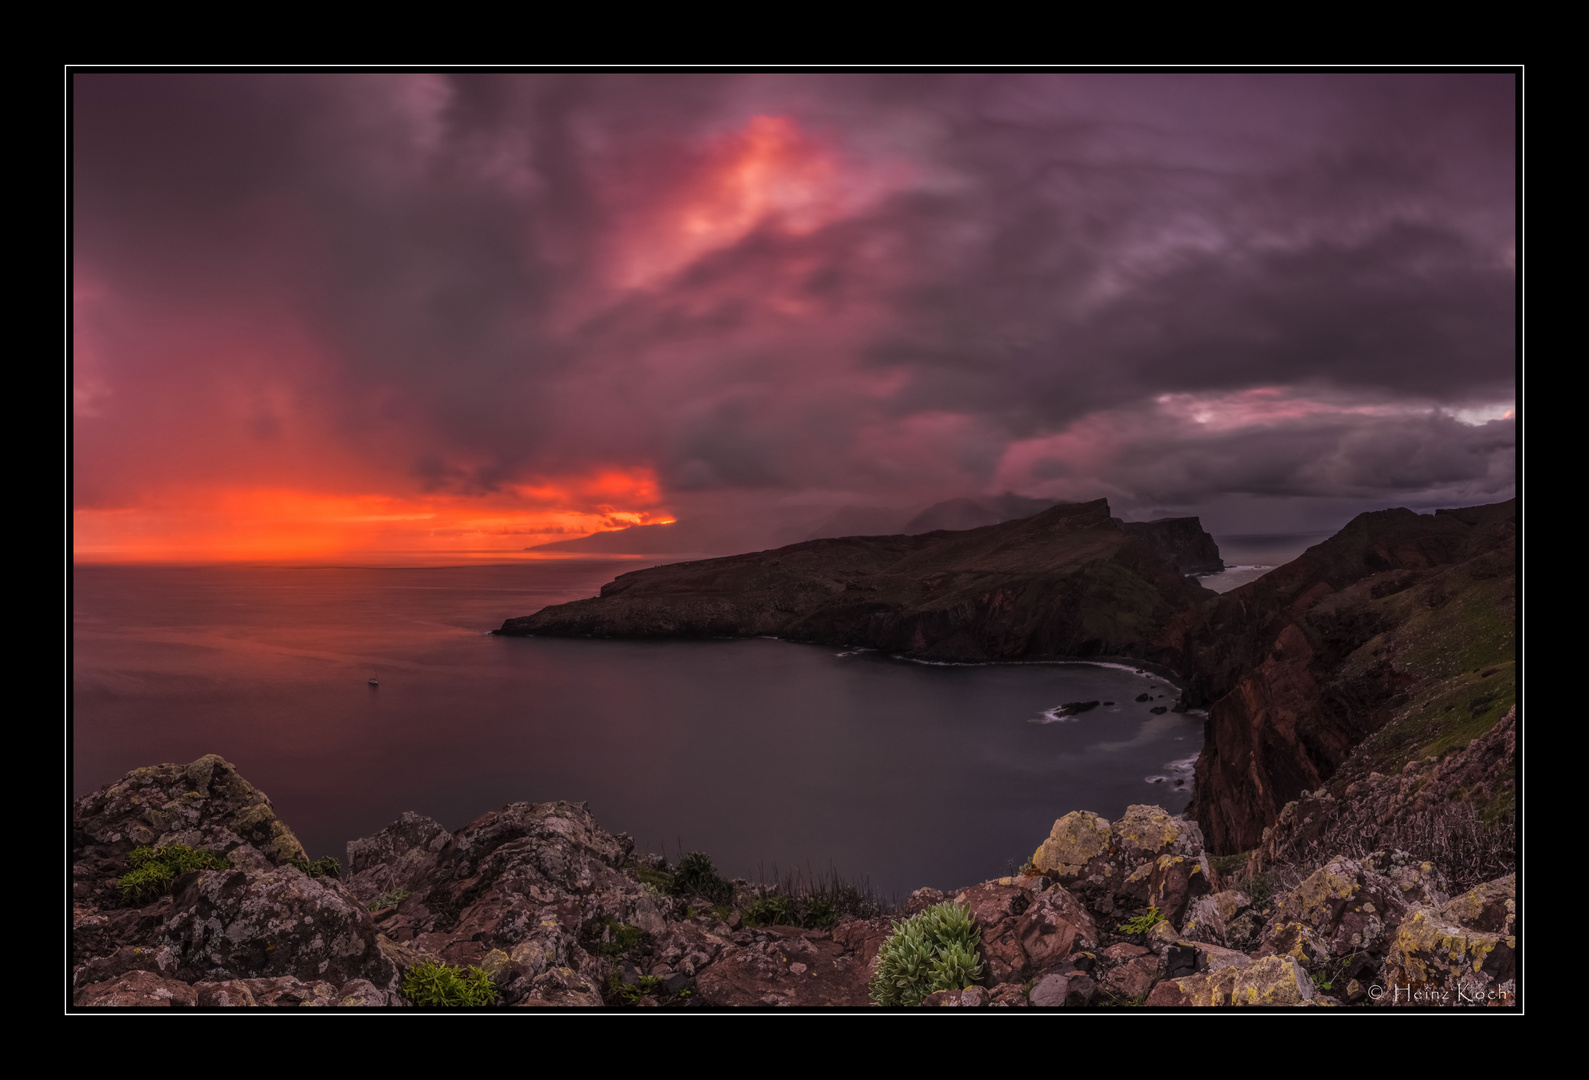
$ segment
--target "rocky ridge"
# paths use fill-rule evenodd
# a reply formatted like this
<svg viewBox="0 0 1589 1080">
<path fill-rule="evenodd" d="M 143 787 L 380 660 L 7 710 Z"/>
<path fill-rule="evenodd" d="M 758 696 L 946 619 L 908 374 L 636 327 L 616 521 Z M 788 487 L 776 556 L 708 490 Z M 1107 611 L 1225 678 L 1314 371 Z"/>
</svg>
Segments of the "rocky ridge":
<svg viewBox="0 0 1589 1080">
<path fill-rule="evenodd" d="M 921 659 L 966 660 L 1123 657 L 1173 667 L 1180 665 L 1184 635 L 1200 602 L 1212 596 L 1181 568 L 1217 562 L 1217 549 L 1194 519 L 1123 525 L 1102 501 L 1059 505 L 1024 519 L 960 531 L 815 540 L 763 552 L 649 568 L 619 576 L 595 598 L 550 607 L 530 616 L 507 619 L 497 634 L 644 638 L 774 636 L 796 641 L 874 648 Z"/>
<path fill-rule="evenodd" d="M 830 913 L 823 926 L 754 925 L 766 888 L 736 880 L 723 895 L 674 895 L 662 857 L 637 853 L 630 837 L 604 831 L 583 804 L 511 803 L 455 831 L 410 812 L 379 833 L 349 844 L 345 880 L 302 870 L 301 848 L 263 796 L 213 754 L 193 763 L 139 769 L 74 805 L 71 1002 L 78 1007 L 408 1007 L 402 975 L 429 960 L 486 971 L 501 1007 L 866 1007 L 876 953 L 891 931 L 891 918 Z M 1320 853 L 1314 819 L 1331 820 L 1337 808 L 1329 798 L 1289 805 L 1263 853 L 1236 870 L 1209 856 L 1199 825 L 1150 806 L 1133 806 L 1116 822 L 1080 810 L 1059 818 L 1022 873 L 947 892 L 921 888 L 907 900 L 904 916 L 949 899 L 967 907 L 978 930 L 983 974 L 975 986 L 929 995 L 926 1007 L 1516 1004 L 1516 879 L 1507 873 L 1456 891 L 1441 864 L 1395 848 Z M 1413 805 L 1420 792 L 1440 806 L 1455 792 L 1515 769 L 1515 741 L 1501 736 L 1456 753 L 1421 782 L 1375 776 L 1368 783 L 1391 806 Z M 117 885 L 134 847 L 178 843 L 224 855 L 230 867 L 186 873 L 152 904 L 126 903 Z M 1259 891 L 1279 871 L 1290 872 L 1285 888 Z"/>
<path fill-rule="evenodd" d="M 1255 581 L 1207 601 L 1185 637 L 1183 704 L 1208 708 L 1204 747 L 1196 764 L 1193 809 L 1214 851 L 1229 853 L 1254 848 L 1287 803 L 1327 785 L 1337 792 L 1372 771 L 1400 770 L 1407 761 L 1442 755 L 1491 729 L 1516 700 L 1516 501 L 1420 515 L 1402 508 L 1360 515 L 1338 534 Z"/>
</svg>

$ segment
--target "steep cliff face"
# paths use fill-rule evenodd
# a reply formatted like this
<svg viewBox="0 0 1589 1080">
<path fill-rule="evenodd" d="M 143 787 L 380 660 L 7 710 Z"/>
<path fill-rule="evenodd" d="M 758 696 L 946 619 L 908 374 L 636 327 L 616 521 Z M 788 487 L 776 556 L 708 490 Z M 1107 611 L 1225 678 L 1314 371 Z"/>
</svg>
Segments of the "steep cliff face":
<svg viewBox="0 0 1589 1080">
<path fill-rule="evenodd" d="M 1184 574 L 1217 573 L 1225 568 L 1217 545 L 1212 538 L 1202 527 L 1198 517 L 1181 517 L 1145 522 L 1125 523 L 1123 527 L 1130 534 L 1144 539 L 1160 554 L 1171 561 Z"/>
<path fill-rule="evenodd" d="M 1264 577 L 1211 601 L 1186 639 L 1187 701 L 1210 706 L 1192 809 L 1215 852 L 1252 849 L 1286 803 L 1332 779 L 1341 786 L 1375 768 L 1400 771 L 1402 763 L 1459 747 L 1490 728 L 1515 700 L 1516 501 L 1420 516 L 1403 508 L 1360 515 L 1336 536 Z"/>
<path fill-rule="evenodd" d="M 913 657 L 960 660 L 1124 656 L 1179 668 L 1182 637 L 1199 604 L 1213 595 L 1176 568 L 1176 552 L 1188 547 L 1185 525 L 1136 529 L 1111 518 L 1105 499 L 1057 506 L 1026 519 L 957 532 L 819 540 L 752 554 L 652 568 L 624 575 L 603 588 L 600 597 L 545 609 L 532 616 L 507 620 L 498 633 L 508 635 L 639 637 L 775 635 L 798 641 L 870 647 Z M 1190 548 L 1212 547 L 1213 541 L 1198 529 Z"/>
</svg>

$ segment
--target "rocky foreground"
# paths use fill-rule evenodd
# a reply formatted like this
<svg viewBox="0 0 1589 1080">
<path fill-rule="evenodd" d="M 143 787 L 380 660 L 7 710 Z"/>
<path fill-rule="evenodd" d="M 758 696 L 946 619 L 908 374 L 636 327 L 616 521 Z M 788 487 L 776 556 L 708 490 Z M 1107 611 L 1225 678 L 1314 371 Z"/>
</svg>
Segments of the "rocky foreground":
<svg viewBox="0 0 1589 1080">
<path fill-rule="evenodd" d="M 74 804 L 70 1000 L 75 1006 L 407 1008 L 404 976 L 429 961 L 478 968 L 488 975 L 490 996 L 502 1007 L 868 1007 L 874 960 L 891 930 L 890 916 L 832 911 L 799 927 L 754 919 L 770 910 L 767 888 L 736 880 L 728 892 L 690 896 L 659 856 L 636 853 L 631 838 L 603 830 L 583 804 L 512 803 L 455 831 L 410 812 L 377 834 L 349 844 L 345 869 L 309 861 L 292 831 L 232 765 L 213 755 L 194 762 L 142 768 Z M 1287 806 L 1259 849 L 1240 864 L 1209 857 L 1198 825 L 1149 806 L 1133 806 L 1116 822 L 1080 810 L 1059 818 L 1022 875 L 973 884 L 953 894 L 918 889 L 895 919 L 948 899 L 968 907 L 978 931 L 983 974 L 975 986 L 932 993 L 925 1006 L 971 1007 L 1516 1005 L 1517 910 L 1513 875 L 1462 883 L 1482 861 L 1452 846 L 1451 797 L 1505 782 L 1515 771 L 1515 708 L 1491 733 L 1461 751 L 1391 777 L 1372 772 L 1342 800 L 1324 793 Z M 157 897 L 128 901 L 124 889 L 136 848 L 167 849 L 177 843 L 226 861 L 224 867 L 183 872 Z M 1432 852 L 1364 846 L 1417 835 Z M 1430 821 L 1423 833 L 1367 830 L 1375 823 Z"/>
</svg>

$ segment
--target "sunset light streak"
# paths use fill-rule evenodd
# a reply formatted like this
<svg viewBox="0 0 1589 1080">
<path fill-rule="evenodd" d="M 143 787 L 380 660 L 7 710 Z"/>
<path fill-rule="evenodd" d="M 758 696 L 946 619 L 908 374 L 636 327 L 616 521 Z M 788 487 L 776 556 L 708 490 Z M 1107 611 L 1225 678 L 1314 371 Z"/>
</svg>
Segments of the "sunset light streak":
<svg viewBox="0 0 1589 1080">
<path fill-rule="evenodd" d="M 378 552 L 515 552 L 540 543 L 635 525 L 671 523 L 673 515 L 649 505 L 657 496 L 656 478 L 647 470 L 610 470 L 586 477 L 524 485 L 515 492 L 490 497 L 353 495 L 282 489 L 180 489 L 164 492 L 138 507 L 74 510 L 74 559 L 87 562 L 291 561 Z"/>
</svg>

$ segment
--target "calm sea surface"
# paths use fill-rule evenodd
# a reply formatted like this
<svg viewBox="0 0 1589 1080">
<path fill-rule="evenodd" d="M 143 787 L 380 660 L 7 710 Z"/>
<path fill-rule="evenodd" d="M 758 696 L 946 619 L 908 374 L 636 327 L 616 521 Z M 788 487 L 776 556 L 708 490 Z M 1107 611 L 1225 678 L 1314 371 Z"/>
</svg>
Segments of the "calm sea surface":
<svg viewBox="0 0 1589 1080">
<path fill-rule="evenodd" d="M 642 851 L 705 850 L 728 877 L 833 870 L 899 896 L 925 884 L 948 889 L 1012 871 L 1043 840 L 1056 816 L 1087 808 L 1112 819 L 1134 802 L 1157 803 L 1179 813 L 1190 800 L 1190 765 L 1201 747 L 1201 716 L 1149 713 L 1176 696 L 1163 680 L 1125 668 L 1075 664 L 936 666 L 776 641 L 642 642 L 496 638 L 487 633 L 507 618 L 591 594 L 616 574 L 664 560 L 577 559 L 436 568 L 79 566 L 74 570 L 72 740 L 74 798 L 139 766 L 220 753 L 266 793 L 314 856 L 335 854 L 412 808 L 456 829 L 483 812 L 519 800 L 586 800 L 604 828 L 632 833 Z M 1097 699 L 1115 703 L 1057 723 L 1044 713 L 1065 702 Z"/>
</svg>

